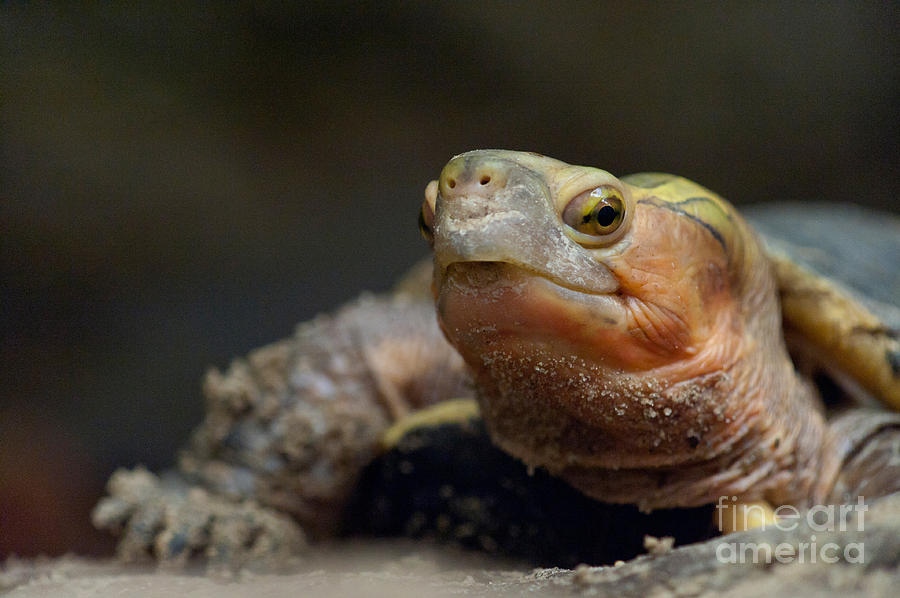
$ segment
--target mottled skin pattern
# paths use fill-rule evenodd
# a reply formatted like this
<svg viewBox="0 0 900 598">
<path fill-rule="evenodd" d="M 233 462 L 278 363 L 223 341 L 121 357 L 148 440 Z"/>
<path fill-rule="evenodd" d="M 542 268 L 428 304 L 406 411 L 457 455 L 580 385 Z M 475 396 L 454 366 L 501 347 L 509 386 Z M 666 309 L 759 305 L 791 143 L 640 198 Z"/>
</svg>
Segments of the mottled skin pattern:
<svg viewBox="0 0 900 598">
<path fill-rule="evenodd" d="M 152 557 L 174 564 L 200 554 L 212 564 L 233 566 L 262 561 L 283 562 L 312 539 L 333 535 L 363 467 L 379 453 L 379 440 L 390 425 L 414 411 L 449 398 L 476 395 L 493 442 L 530 466 L 544 468 L 594 498 L 651 509 L 703 505 L 726 495 L 800 506 L 825 500 L 844 500 L 871 487 L 873 469 L 888 463 L 898 418 L 893 414 L 855 410 L 831 421 L 811 384 L 795 370 L 784 342 L 774 270 L 753 232 L 728 203 L 706 189 L 676 176 L 647 174 L 618 179 L 603 170 L 570 165 L 535 154 L 481 150 L 455 157 L 427 188 L 421 223 L 434 248 L 433 268 L 418 269 L 389 297 L 365 297 L 300 326 L 294 336 L 260 349 L 206 378 L 207 413 L 174 470 L 158 477 L 142 469 L 117 471 L 94 515 L 96 525 L 121 532 L 120 555 L 129 560 Z M 598 188 L 611 193 L 621 210 L 615 223 L 596 236 L 572 227 L 568 206 Z M 877 488 L 882 494 L 898 490 L 893 473 Z"/>
</svg>

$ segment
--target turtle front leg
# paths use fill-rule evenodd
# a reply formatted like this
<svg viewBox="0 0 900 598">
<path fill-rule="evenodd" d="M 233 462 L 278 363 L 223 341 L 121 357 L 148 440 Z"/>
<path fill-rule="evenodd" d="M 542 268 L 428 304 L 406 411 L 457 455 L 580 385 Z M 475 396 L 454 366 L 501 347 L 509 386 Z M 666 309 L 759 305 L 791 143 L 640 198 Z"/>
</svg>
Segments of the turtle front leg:
<svg viewBox="0 0 900 598">
<path fill-rule="evenodd" d="M 205 555 L 210 563 L 231 566 L 284 560 L 312 540 L 331 536 L 339 530 L 345 510 L 363 468 L 378 454 L 383 432 L 396 420 L 409 413 L 467 391 L 468 378 L 461 360 L 440 334 L 430 302 L 401 293 L 387 298 L 367 297 L 299 326 L 295 336 L 251 352 L 245 359 L 236 359 L 225 373 L 213 369 L 205 379 L 206 415 L 178 460 L 177 470 L 160 477 L 141 469 L 117 472 L 109 482 L 109 494 L 94 511 L 95 525 L 123 534 L 118 553 L 128 560 L 150 557 L 178 566 L 192 555 Z"/>
</svg>

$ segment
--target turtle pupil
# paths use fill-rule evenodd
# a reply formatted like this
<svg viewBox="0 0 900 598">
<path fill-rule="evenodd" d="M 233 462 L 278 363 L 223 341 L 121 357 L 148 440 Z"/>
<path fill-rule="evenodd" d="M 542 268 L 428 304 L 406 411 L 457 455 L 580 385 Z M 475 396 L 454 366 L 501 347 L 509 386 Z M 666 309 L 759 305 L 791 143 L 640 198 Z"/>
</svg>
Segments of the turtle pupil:
<svg viewBox="0 0 900 598">
<path fill-rule="evenodd" d="M 601 226 L 605 227 L 611 225 L 615 220 L 617 216 L 617 212 L 612 206 L 606 205 L 596 212 L 597 223 Z"/>
</svg>

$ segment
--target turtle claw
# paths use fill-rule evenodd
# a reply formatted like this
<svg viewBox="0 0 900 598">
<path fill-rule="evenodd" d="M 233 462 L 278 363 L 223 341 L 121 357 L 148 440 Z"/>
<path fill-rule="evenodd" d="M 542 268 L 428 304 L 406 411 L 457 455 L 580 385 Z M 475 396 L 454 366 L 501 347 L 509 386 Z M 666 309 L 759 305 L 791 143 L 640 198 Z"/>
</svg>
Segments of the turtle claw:
<svg viewBox="0 0 900 598">
<path fill-rule="evenodd" d="M 209 565 L 215 569 L 232 571 L 241 568 L 248 568 L 267 571 L 283 569 L 296 561 L 298 553 L 306 544 L 306 538 L 299 525 L 285 515 L 259 505 L 251 500 L 236 505 L 218 506 L 210 520 L 208 540 L 205 551 Z"/>
<path fill-rule="evenodd" d="M 150 548 L 163 524 L 165 505 L 162 489 L 158 477 L 139 466 L 133 471 L 122 469 L 116 471 L 107 484 L 109 495 L 101 500 L 92 512 L 92 521 L 97 528 L 119 531 L 122 537 L 117 548 L 118 555 L 124 562 L 135 562 L 147 560 Z M 170 500 L 175 500 L 177 495 L 173 495 Z"/>
<path fill-rule="evenodd" d="M 202 553 L 203 548 L 208 545 L 210 535 L 208 529 L 213 513 L 205 505 L 209 503 L 208 493 L 200 488 L 192 488 L 183 497 L 179 496 L 166 504 L 162 528 L 156 536 L 153 545 L 154 553 L 161 562 L 179 567 L 185 565 L 192 554 Z"/>
<path fill-rule="evenodd" d="M 195 557 L 202 557 L 212 570 L 235 571 L 244 567 L 262 570 L 280 569 L 292 563 L 306 544 L 306 537 L 299 525 L 288 516 L 262 506 L 251 500 L 233 501 L 211 494 L 203 488 L 191 486 L 179 478 L 160 478 L 140 466 L 133 471 L 119 470 L 112 476 L 108 485 L 109 495 L 98 504 L 91 516 L 96 527 L 122 532 L 117 552 L 124 562 L 148 561 L 153 557 L 164 567 L 183 568 Z"/>
</svg>

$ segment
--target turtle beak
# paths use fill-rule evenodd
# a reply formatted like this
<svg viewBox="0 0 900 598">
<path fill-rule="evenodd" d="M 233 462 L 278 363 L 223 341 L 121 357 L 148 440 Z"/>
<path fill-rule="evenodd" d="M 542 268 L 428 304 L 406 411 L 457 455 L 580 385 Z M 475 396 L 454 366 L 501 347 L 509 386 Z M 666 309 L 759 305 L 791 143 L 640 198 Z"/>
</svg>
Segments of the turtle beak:
<svg viewBox="0 0 900 598">
<path fill-rule="evenodd" d="M 566 235 L 555 209 L 548 183 L 533 163 L 541 159 L 527 154 L 489 150 L 481 150 L 457 156 L 445 166 L 438 181 L 435 211 L 434 246 L 436 264 L 442 276 L 452 264 L 471 262 L 499 262 L 513 265 L 575 290 L 595 294 L 608 294 L 618 289 L 618 282 L 609 269 Z"/>
</svg>

